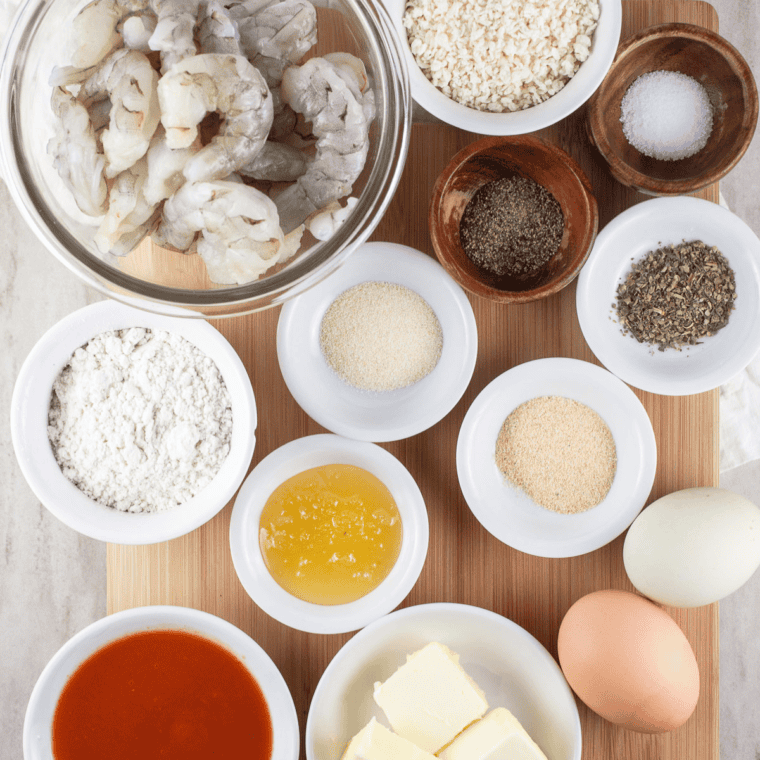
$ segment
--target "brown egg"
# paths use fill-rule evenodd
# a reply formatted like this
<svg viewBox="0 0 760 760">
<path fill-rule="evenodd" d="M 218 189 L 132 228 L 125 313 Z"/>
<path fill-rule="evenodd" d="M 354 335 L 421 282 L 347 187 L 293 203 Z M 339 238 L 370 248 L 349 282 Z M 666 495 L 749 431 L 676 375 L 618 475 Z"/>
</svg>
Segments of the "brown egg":
<svg viewBox="0 0 760 760">
<path fill-rule="evenodd" d="M 699 696 L 699 673 L 696 660 L 688 640 L 675 622 L 664 610 L 642 597 L 625 591 L 607 590 L 591 593 L 577 600 L 564 617 L 558 634 L 558 653 L 561 667 L 572 689 L 587 706 L 607 720 L 636 731 L 651 733 L 674 730 L 686 722 L 694 710 Z"/>
</svg>

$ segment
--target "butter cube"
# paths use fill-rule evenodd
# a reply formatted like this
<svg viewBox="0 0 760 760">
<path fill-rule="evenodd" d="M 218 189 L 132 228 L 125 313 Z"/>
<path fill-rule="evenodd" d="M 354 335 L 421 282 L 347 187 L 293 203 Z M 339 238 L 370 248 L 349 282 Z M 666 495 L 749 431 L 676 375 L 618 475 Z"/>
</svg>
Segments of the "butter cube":
<svg viewBox="0 0 760 760">
<path fill-rule="evenodd" d="M 438 760 L 434 756 L 420 749 L 410 742 L 396 735 L 372 718 L 369 724 L 354 737 L 348 746 L 341 760 Z"/>
<path fill-rule="evenodd" d="M 383 683 L 375 683 L 374 699 L 385 713 L 395 733 L 434 755 L 471 723 L 484 715 L 488 707 L 484 693 L 459 665 L 459 656 L 440 643 L 433 642 L 407 657 L 407 662 Z"/>
<path fill-rule="evenodd" d="M 485 717 L 462 732 L 439 756 L 440 760 L 547 760 L 546 756 L 523 728 L 517 719 L 506 708 L 496 708 Z"/>
</svg>

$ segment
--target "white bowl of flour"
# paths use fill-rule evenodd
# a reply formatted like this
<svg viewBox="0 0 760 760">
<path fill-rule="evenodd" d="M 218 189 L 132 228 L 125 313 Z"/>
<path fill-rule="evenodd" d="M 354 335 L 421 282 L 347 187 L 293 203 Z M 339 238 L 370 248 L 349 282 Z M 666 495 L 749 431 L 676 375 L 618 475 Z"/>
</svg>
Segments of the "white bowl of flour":
<svg viewBox="0 0 760 760">
<path fill-rule="evenodd" d="M 12 439 L 21 470 L 39 501 L 66 525 L 92 538 L 122 544 L 151 544 L 187 534 L 216 515 L 233 496 L 248 470 L 254 449 L 257 412 L 248 374 L 234 349 L 218 331 L 204 321 L 155 315 L 108 300 L 81 309 L 58 323 L 39 340 L 21 368 L 14 390 L 11 413 Z"/>
</svg>

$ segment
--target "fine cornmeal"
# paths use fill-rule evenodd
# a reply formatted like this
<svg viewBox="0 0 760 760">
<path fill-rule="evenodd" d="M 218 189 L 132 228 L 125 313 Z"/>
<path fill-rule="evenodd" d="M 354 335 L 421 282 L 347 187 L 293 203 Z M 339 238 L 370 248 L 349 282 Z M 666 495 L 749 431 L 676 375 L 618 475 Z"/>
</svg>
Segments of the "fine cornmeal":
<svg viewBox="0 0 760 760">
<path fill-rule="evenodd" d="M 566 514 L 582 512 L 599 504 L 606 496 L 612 484 L 616 469 L 616 448 L 611 432 L 600 416 L 590 408 L 574 400 L 562 397 L 553 396 L 535 398 L 517 407 L 505 420 L 496 441 L 496 464 L 511 484 L 523 490 L 537 504 L 550 510 Z"/>
<path fill-rule="evenodd" d="M 352 287 L 337 297 L 326 311 L 321 324 L 320 342 L 323 353 L 330 367 L 344 380 L 358 389 L 372 391 L 389 391 L 405 387 L 419 381 L 432 371 L 440 358 L 443 340 L 441 326 L 433 310 L 423 298 L 408 288 L 397 284 L 369 281 Z"/>
</svg>

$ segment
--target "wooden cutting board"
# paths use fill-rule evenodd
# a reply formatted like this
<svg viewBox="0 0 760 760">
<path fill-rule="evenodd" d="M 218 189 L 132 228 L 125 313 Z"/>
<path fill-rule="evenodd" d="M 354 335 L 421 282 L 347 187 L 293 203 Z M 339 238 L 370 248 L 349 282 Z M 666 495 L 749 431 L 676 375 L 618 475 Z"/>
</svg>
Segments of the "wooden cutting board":
<svg viewBox="0 0 760 760">
<path fill-rule="evenodd" d="M 556 296 L 534 304 L 505 307 L 472 298 L 479 332 L 479 355 L 473 379 L 462 400 L 446 418 L 430 430 L 408 440 L 382 445 L 407 465 L 424 495 L 430 519 L 430 546 L 422 575 L 401 607 L 428 602 L 460 602 L 492 609 L 526 628 L 556 657 L 556 636 L 563 615 L 575 600 L 590 591 L 607 588 L 632 589 L 623 567 L 621 537 L 604 548 L 581 557 L 559 560 L 533 557 L 508 548 L 485 531 L 470 512 L 458 486 L 455 465 L 455 444 L 462 418 L 477 394 L 496 376 L 519 363 L 543 357 L 566 356 L 596 362 L 582 336 L 575 312 L 575 285 Z M 107 559 L 108 613 L 142 605 L 173 604 L 198 608 L 226 619 L 252 636 L 274 660 L 292 692 L 303 736 L 311 696 L 326 665 L 352 634 L 324 636 L 297 632 L 271 619 L 254 605 L 236 578 L 227 540 L 232 505 L 228 505 L 217 517 L 190 535 L 162 544 L 143 547 L 109 545 Z M 693 610 L 669 610 L 687 636 L 695 652 L 701 675 L 701 694 L 694 716 L 679 730 L 665 735 L 644 735 L 622 730 L 602 720 L 580 703 L 584 760 L 717 760 L 719 753 L 718 664 L 718 604 Z M 676 399 L 637 392 L 652 420 L 658 447 L 657 474 L 650 501 L 680 488 L 718 484 L 718 392 Z M 275 333 L 279 309 L 214 323 L 239 353 L 250 375 L 259 411 L 258 439 L 252 465 L 289 440 L 325 431 L 298 408 L 284 385 L 275 354 Z M 477 137 L 448 126 L 415 125 L 405 171 L 395 197 L 372 239 L 402 243 L 433 255 L 427 228 L 427 207 L 434 180 L 454 154 Z M 647 198 L 616 183 L 587 141 L 582 110 L 540 134 L 570 152 L 590 177 L 600 208 L 601 226 L 628 207 Z M 686 21 L 717 30 L 717 14 L 707 2 L 668 0 L 633 0 L 623 3 L 623 37 L 655 22 Z M 715 186 L 698 195 L 717 203 L 719 189 Z"/>
</svg>

